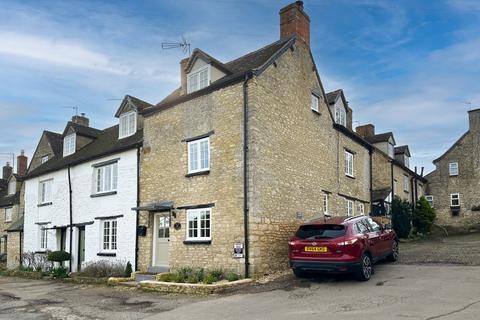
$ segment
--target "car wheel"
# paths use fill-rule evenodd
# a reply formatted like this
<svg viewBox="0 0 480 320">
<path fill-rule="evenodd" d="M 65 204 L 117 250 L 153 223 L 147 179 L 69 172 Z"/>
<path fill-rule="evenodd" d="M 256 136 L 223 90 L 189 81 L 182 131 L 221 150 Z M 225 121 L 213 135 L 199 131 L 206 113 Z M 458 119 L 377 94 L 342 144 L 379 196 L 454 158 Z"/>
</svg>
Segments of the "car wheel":
<svg viewBox="0 0 480 320">
<path fill-rule="evenodd" d="M 399 246 L 398 241 L 394 240 L 392 246 L 392 251 L 390 255 L 388 257 L 388 261 L 394 262 L 398 260 L 399 256 Z"/>
<path fill-rule="evenodd" d="M 293 269 L 293 271 L 294 275 L 298 278 L 304 278 L 305 276 L 305 272 L 303 270 L 299 269 Z"/>
<path fill-rule="evenodd" d="M 369 255 L 365 253 L 364 253 L 361 258 L 360 267 L 357 273 L 357 279 L 360 281 L 369 281 L 374 271 L 373 270 L 373 266 L 372 261 Z"/>
</svg>

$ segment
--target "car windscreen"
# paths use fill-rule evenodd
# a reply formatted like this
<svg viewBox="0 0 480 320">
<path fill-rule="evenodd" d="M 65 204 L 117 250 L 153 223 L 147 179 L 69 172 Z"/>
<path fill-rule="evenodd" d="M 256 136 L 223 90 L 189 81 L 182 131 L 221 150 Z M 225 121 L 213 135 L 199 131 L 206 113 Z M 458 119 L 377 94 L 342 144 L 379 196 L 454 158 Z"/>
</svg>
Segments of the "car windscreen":
<svg viewBox="0 0 480 320">
<path fill-rule="evenodd" d="M 325 224 L 321 225 L 304 225 L 299 228 L 296 234 L 296 237 L 306 240 L 323 239 L 331 239 L 341 237 L 345 235 L 346 231 L 345 226 L 341 225 L 329 224 Z"/>
</svg>

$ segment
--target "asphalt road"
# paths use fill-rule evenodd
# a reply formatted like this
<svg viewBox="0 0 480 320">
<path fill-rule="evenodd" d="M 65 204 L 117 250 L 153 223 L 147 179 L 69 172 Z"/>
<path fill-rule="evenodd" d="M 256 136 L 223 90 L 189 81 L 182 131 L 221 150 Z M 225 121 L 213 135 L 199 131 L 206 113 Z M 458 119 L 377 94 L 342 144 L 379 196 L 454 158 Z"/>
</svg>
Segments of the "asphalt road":
<svg viewBox="0 0 480 320">
<path fill-rule="evenodd" d="M 386 264 L 377 265 L 375 276 L 368 282 L 358 282 L 348 277 L 326 277 L 297 280 L 290 276 L 271 284 L 252 288 L 245 292 L 222 296 L 196 297 L 174 296 L 146 293 L 124 289 L 66 284 L 47 281 L 39 281 L 10 278 L 0 278 L 0 319 L 177 319 L 276 319 L 430 319 L 480 319 L 480 267 L 474 266 Z"/>
</svg>

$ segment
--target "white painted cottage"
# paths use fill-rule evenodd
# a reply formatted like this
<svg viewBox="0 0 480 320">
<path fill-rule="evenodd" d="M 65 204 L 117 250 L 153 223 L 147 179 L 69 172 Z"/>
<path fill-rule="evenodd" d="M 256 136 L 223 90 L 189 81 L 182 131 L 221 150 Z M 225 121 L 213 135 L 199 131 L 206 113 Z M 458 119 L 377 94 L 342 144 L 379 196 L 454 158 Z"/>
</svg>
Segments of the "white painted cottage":
<svg viewBox="0 0 480 320">
<path fill-rule="evenodd" d="M 83 115 L 74 117 L 67 124 L 62 134 L 44 131 L 31 162 L 25 181 L 24 252 L 44 253 L 48 251 L 63 250 L 71 253 L 71 263 L 67 263 L 72 271 L 79 271 L 90 262 L 98 260 L 117 260 L 126 264 L 129 260 L 132 266 L 136 266 L 136 240 L 137 220 L 136 215 L 132 208 L 138 206 L 138 183 L 139 161 L 143 135 L 143 119 L 137 112 L 152 105 L 127 95 L 116 114 L 120 124 L 100 131 L 89 126 L 89 120 Z"/>
</svg>

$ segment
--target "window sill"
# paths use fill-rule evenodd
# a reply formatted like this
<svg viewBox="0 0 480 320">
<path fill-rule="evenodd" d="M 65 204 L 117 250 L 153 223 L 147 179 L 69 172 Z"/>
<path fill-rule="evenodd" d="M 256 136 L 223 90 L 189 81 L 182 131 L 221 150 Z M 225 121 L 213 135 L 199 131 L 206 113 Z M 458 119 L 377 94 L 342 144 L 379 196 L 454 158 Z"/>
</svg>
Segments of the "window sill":
<svg viewBox="0 0 480 320">
<path fill-rule="evenodd" d="M 107 196 L 113 195 L 117 194 L 117 191 L 112 191 L 108 192 L 94 194 L 91 194 L 90 197 L 93 198 Z"/>
<path fill-rule="evenodd" d="M 352 175 L 346 174 L 345 175 L 346 177 L 352 179 L 356 179 L 356 177 Z"/>
<path fill-rule="evenodd" d="M 184 243 L 182 244 L 193 245 L 200 245 L 205 244 L 209 245 L 211 244 L 211 240 L 186 240 L 182 242 Z"/>
<path fill-rule="evenodd" d="M 319 116 L 322 114 L 317 110 L 313 109 L 312 109 L 311 110 L 311 111 Z"/>
<path fill-rule="evenodd" d="M 50 205 L 54 204 L 52 202 L 48 202 L 46 203 L 42 203 L 37 205 L 37 207 L 41 207 Z"/>
<path fill-rule="evenodd" d="M 191 173 L 186 174 L 185 177 L 190 177 L 204 175 L 208 175 L 210 172 L 210 170 L 207 170 L 203 171 Z"/>
<path fill-rule="evenodd" d="M 38 250 L 40 251 L 35 251 L 36 254 L 46 254 L 47 252 L 45 249 L 44 251 Z"/>
<path fill-rule="evenodd" d="M 97 256 L 110 257 L 116 257 L 116 253 L 109 253 L 105 252 L 104 252 L 97 253 Z"/>
<path fill-rule="evenodd" d="M 452 174 L 454 175 L 451 174 L 448 176 L 453 177 L 458 177 L 458 174 Z"/>
<path fill-rule="evenodd" d="M 410 192 L 407 190 L 403 190 L 405 191 L 403 192 L 408 194 Z"/>
</svg>

